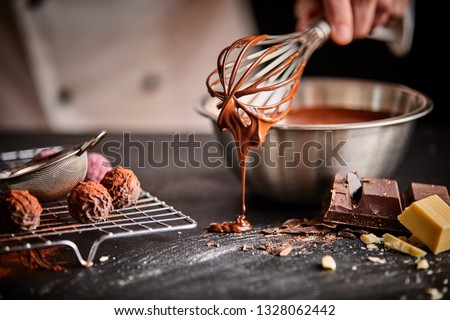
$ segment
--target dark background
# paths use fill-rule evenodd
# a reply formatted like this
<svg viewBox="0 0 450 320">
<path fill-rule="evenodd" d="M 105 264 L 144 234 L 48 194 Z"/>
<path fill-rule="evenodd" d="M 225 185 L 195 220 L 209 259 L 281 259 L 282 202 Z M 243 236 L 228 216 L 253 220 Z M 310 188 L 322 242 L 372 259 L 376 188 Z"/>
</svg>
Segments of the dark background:
<svg viewBox="0 0 450 320">
<path fill-rule="evenodd" d="M 437 7 L 436 3 L 424 1 L 415 1 L 415 25 L 413 45 L 409 54 L 403 57 L 397 57 L 392 54 L 384 43 L 376 40 L 358 40 L 346 46 L 340 46 L 329 41 L 312 55 L 302 75 L 331 76 L 365 78 L 402 84 L 422 92 L 430 97 L 434 104 L 434 111 L 425 117 L 423 121 L 439 123 L 444 123 L 448 119 L 444 116 L 446 103 L 443 96 L 445 91 L 444 85 L 448 83 L 447 77 L 448 63 L 444 56 L 443 47 L 448 37 L 447 33 L 448 27 L 444 25 L 443 8 Z M 251 0 L 252 6 L 260 34 L 281 34 L 293 32 L 295 28 L 295 19 L 293 14 L 294 0 L 279 1 L 267 0 Z"/>
</svg>

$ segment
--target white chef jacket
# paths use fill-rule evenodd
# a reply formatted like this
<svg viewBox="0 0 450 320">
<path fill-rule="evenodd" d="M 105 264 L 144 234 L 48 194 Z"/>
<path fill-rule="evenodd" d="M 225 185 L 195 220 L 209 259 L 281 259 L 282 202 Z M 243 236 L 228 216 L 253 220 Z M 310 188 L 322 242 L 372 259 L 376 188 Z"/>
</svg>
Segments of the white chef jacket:
<svg viewBox="0 0 450 320">
<path fill-rule="evenodd" d="M 82 133 L 105 129 L 111 132 L 162 133 L 185 132 L 211 132 L 211 123 L 194 110 L 195 104 L 207 94 L 206 77 L 216 66 L 217 56 L 222 49 L 238 38 L 255 33 L 256 28 L 248 1 L 241 0 L 50 0 L 32 1 L 18 0 L 12 2 L 12 20 L 4 19 L 0 23 L 0 131 L 9 131 L 49 130 L 56 133 Z M 11 24 L 16 24 L 17 35 L 11 31 Z"/>
</svg>

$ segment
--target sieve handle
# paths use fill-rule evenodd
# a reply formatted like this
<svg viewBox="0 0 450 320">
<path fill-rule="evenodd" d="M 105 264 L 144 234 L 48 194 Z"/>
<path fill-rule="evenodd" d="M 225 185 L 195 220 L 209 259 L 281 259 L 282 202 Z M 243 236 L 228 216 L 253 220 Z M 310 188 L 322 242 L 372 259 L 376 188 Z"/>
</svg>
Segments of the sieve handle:
<svg viewBox="0 0 450 320">
<path fill-rule="evenodd" d="M 78 151 L 76 154 L 79 156 L 86 152 L 90 150 L 105 136 L 107 132 L 106 130 L 102 130 L 95 136 L 91 139 L 92 140 L 87 141 L 80 146 Z"/>
</svg>

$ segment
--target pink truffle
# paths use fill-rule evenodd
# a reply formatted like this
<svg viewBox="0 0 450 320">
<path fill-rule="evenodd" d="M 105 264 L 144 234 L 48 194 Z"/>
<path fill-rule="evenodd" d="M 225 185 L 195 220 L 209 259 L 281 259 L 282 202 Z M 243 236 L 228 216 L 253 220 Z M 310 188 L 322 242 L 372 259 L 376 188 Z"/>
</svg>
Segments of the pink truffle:
<svg viewBox="0 0 450 320">
<path fill-rule="evenodd" d="M 33 156 L 32 160 L 36 161 L 50 156 L 56 153 L 55 149 L 47 148 L 42 150 Z"/>
<path fill-rule="evenodd" d="M 96 152 L 89 152 L 87 156 L 88 158 L 88 166 L 85 181 L 91 181 L 99 183 L 103 178 L 106 172 L 110 171 L 112 168 L 111 164 L 107 158 L 101 154 Z"/>
</svg>

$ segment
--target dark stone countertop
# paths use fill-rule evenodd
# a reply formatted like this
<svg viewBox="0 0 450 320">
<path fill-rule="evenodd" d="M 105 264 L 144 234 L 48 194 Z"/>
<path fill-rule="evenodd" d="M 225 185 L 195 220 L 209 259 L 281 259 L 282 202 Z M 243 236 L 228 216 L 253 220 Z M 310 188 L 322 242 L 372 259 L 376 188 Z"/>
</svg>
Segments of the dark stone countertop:
<svg viewBox="0 0 450 320">
<path fill-rule="evenodd" d="M 170 135 L 153 135 L 131 134 L 128 151 L 120 150 L 121 157 L 114 165 L 122 164 L 133 169 L 140 179 L 143 188 L 195 220 L 198 224 L 196 228 L 183 231 L 115 239 L 102 244 L 91 268 L 80 267 L 71 252 L 62 249 L 58 259 L 66 262 L 63 271 L 26 268 L 14 254 L 0 255 L 0 297 L 4 299 L 401 299 L 429 299 L 428 288 L 435 288 L 444 293 L 445 300 L 450 297 L 447 289 L 450 276 L 450 252 L 425 256 L 430 264 L 429 270 L 416 270 L 415 258 L 401 253 L 377 250 L 369 251 L 359 239 L 342 238 L 328 243 L 319 239 L 302 241 L 292 235 L 273 237 L 262 235 L 261 230 L 280 227 L 287 219 L 319 214 L 321 207 L 307 207 L 277 203 L 248 194 L 247 207 L 254 230 L 246 234 L 204 234 L 205 228 L 212 222 L 233 219 L 240 208 L 240 182 L 230 169 L 223 166 L 216 168 L 186 166 L 182 168 L 174 164 L 174 155 L 166 154 L 170 165 L 157 168 L 145 162 L 154 153 L 153 160 L 161 160 L 165 145 L 175 138 Z M 450 135 L 448 128 L 424 123 L 418 126 L 407 155 L 394 177 L 403 191 L 411 181 L 444 185 L 450 187 L 449 145 Z M 0 137 L 0 152 L 81 142 L 91 136 L 2 133 Z M 288 256 L 274 256 L 259 248 L 269 241 L 276 243 L 292 241 L 294 248 Z M 331 254 L 338 264 L 335 271 L 322 270 L 320 263 L 324 254 Z M 187 143 L 181 152 L 180 159 L 191 154 L 201 158 L 201 147 L 192 152 L 196 145 Z M 109 142 L 123 141 L 123 135 L 107 134 L 99 149 Z M 202 144 L 215 138 L 209 135 L 193 135 Z M 379 256 L 387 261 L 383 264 L 370 262 L 367 256 Z M 242 251 L 243 245 L 251 245 L 253 250 Z M 181 141 L 187 141 L 188 135 L 181 135 Z M 108 257 L 107 261 L 100 261 L 99 257 Z"/>
</svg>

